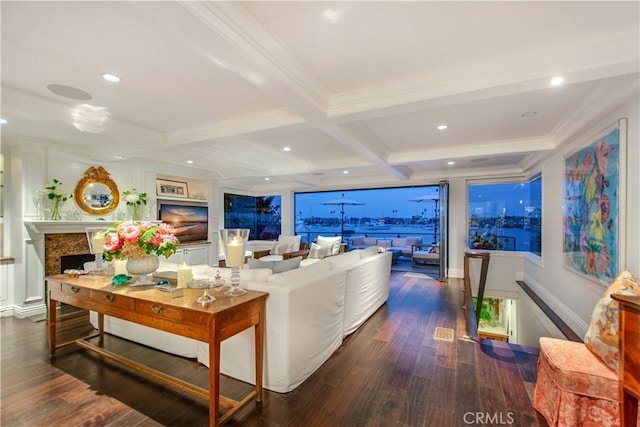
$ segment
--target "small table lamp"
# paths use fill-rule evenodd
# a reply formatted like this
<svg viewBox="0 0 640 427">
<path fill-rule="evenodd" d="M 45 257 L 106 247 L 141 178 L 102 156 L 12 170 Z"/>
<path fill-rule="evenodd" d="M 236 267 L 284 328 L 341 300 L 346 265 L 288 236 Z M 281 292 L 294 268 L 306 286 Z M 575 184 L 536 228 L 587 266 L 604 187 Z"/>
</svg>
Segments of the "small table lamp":
<svg viewBox="0 0 640 427">
<path fill-rule="evenodd" d="M 225 294 L 229 296 L 239 296 L 248 292 L 240 287 L 240 276 L 239 269 L 244 263 L 246 247 L 250 231 L 249 229 L 221 229 L 220 234 L 221 245 L 225 258 L 226 266 L 232 268 L 231 278 L 230 276 L 231 288 Z"/>
</svg>

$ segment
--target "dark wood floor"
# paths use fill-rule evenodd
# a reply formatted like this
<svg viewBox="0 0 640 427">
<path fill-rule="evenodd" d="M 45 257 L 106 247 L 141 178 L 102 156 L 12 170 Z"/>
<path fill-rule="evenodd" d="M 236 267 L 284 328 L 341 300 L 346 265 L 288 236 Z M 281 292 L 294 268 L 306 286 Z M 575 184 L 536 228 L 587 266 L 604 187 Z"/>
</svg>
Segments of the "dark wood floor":
<svg viewBox="0 0 640 427">
<path fill-rule="evenodd" d="M 452 328 L 460 338 L 464 328 L 461 306 L 462 295 L 458 279 L 447 284 L 424 278 L 406 277 L 404 272 L 393 272 L 390 298 L 387 303 L 357 331 L 345 340 L 342 346 L 312 377 L 291 393 L 282 394 L 266 391 L 261 407 L 251 404 L 227 424 L 249 426 L 438 426 L 501 425 L 529 426 L 546 425 L 532 407 L 531 398 L 535 384 L 537 353 L 532 349 L 488 341 L 480 343 L 458 339 L 448 342 L 432 338 L 435 327 Z M 9 317 L 1 319 L 1 339 L 2 347 L 0 405 L 2 426 L 205 426 L 208 420 L 208 403 L 147 380 L 89 352 L 70 345 L 51 360 L 47 357 L 46 323 Z M 113 337 L 105 337 L 105 346 L 134 359 L 205 387 L 207 383 L 207 369 L 192 360 L 176 357 Z M 225 395 L 238 398 L 247 390 L 247 385 L 224 377 L 220 388 Z M 81 334 L 89 328 L 85 316 L 67 322 L 65 335 Z"/>
</svg>

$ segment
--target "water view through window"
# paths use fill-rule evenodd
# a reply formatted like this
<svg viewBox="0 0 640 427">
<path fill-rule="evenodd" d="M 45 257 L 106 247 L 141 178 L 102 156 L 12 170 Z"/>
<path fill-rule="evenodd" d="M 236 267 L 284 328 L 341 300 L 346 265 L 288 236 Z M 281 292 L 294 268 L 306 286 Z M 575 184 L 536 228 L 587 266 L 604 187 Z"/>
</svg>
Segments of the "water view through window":
<svg viewBox="0 0 640 427">
<path fill-rule="evenodd" d="M 419 236 L 425 244 L 436 240 L 437 209 L 439 201 L 438 186 L 418 186 L 411 187 L 317 192 L 309 193 L 296 193 L 294 201 L 295 213 L 295 233 L 302 236 L 302 240 L 311 243 L 318 236 L 343 236 L 343 241 L 347 243 L 350 236 L 360 236 L 384 238 Z"/>
<path fill-rule="evenodd" d="M 254 240 L 273 240 L 278 238 L 281 228 L 281 196 L 268 196 L 256 197 L 224 193 L 224 228 L 246 228 L 250 230 L 249 239 Z"/>
<path fill-rule="evenodd" d="M 540 256 L 542 251 L 541 242 L 542 213 L 541 206 L 541 176 L 537 177 L 528 182 L 468 185 L 468 202 L 469 216 L 468 233 L 469 239 L 468 244 L 470 248 L 489 250 L 516 251 L 530 252 Z"/>
</svg>

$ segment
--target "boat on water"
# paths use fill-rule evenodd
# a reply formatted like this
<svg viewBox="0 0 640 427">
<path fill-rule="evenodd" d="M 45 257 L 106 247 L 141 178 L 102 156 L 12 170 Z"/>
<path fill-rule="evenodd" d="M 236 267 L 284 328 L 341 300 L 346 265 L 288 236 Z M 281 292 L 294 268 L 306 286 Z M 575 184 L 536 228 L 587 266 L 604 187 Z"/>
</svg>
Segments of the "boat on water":
<svg viewBox="0 0 640 427">
<path fill-rule="evenodd" d="M 367 224 L 363 227 L 361 227 L 365 230 L 372 230 L 370 231 L 379 230 L 388 230 L 392 227 L 391 226 L 390 224 L 386 224 L 384 219 L 381 218 L 374 222 Z"/>
</svg>

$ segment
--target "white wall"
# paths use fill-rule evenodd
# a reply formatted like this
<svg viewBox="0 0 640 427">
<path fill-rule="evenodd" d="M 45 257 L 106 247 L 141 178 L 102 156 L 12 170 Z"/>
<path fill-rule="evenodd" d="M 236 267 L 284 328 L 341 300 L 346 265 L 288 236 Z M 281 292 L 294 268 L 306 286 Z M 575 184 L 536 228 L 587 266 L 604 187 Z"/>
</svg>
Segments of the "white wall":
<svg viewBox="0 0 640 427">
<path fill-rule="evenodd" d="M 605 288 L 564 268 L 562 253 L 562 216 L 563 156 L 574 148 L 576 142 L 589 141 L 589 136 L 596 134 L 621 118 L 628 118 L 626 201 L 627 205 L 626 212 L 621 213 L 626 217 L 626 267 L 636 275 L 640 275 L 640 252 L 638 244 L 640 233 L 640 183 L 639 112 L 638 100 L 636 97 L 597 123 L 592 124 L 587 131 L 563 145 L 563 150 L 556 153 L 542 163 L 543 193 L 543 255 L 541 265 L 528 259 L 525 263 L 524 280 L 578 335 L 582 336 L 586 333 L 593 308 L 604 292 Z"/>
</svg>

